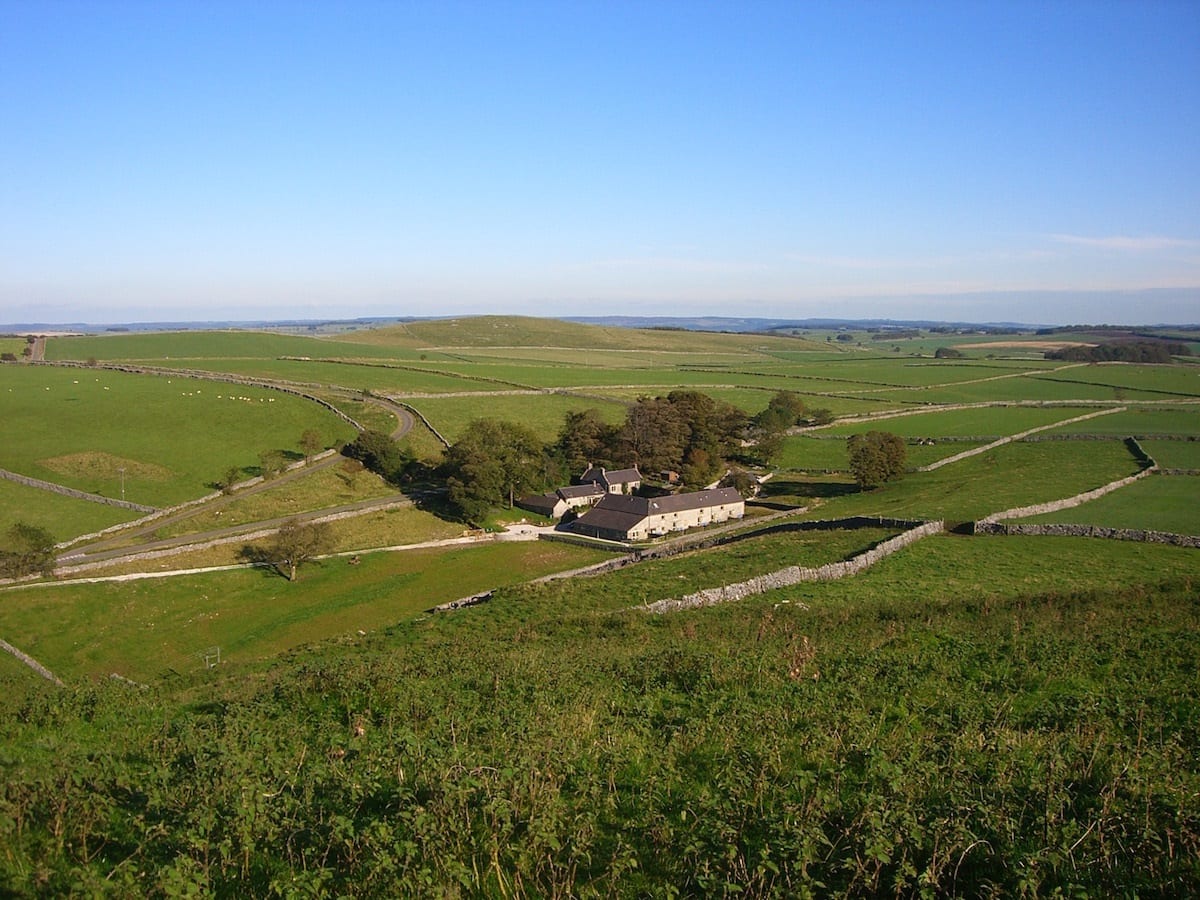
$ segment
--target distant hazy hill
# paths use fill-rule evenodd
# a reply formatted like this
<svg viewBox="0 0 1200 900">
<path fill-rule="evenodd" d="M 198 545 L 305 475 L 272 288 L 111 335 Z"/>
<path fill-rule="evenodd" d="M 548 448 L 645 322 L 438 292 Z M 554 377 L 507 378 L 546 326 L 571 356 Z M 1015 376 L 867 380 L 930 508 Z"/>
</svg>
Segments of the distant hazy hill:
<svg viewBox="0 0 1200 900">
<path fill-rule="evenodd" d="M 1016 323 L 991 323 L 939 322 L 928 320 L 854 319 L 819 318 L 791 319 L 720 317 L 660 317 L 608 316 L 604 317 L 568 317 L 564 321 L 624 328 L 697 330 L 743 333 L 798 329 L 825 330 L 843 328 L 854 330 L 954 328 L 986 330 L 1033 330 L 1038 326 Z"/>
</svg>

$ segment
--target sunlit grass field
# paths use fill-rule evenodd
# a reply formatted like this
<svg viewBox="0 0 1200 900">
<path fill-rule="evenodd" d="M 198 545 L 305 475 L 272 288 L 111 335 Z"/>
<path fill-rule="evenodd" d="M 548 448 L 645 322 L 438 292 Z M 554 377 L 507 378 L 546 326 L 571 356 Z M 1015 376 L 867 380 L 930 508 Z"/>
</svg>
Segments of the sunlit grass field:
<svg viewBox="0 0 1200 900">
<path fill-rule="evenodd" d="M 879 515 L 927 519 L 940 518 L 955 522 L 979 519 L 992 512 L 1072 496 L 1136 473 L 1140 467 L 1121 441 L 1088 442 L 1084 453 L 1075 442 L 1010 443 L 930 472 L 906 474 L 901 480 L 871 491 L 849 493 L 829 499 L 810 516 L 820 518 L 848 515 Z"/>
<path fill-rule="evenodd" d="M 1015 520 L 1023 522 L 1077 524 L 1132 529 L 1145 529 L 1200 536 L 1200 476 L 1152 476 L 1077 507 L 1043 515 Z"/>
<path fill-rule="evenodd" d="M 24 522 L 47 530 L 56 540 L 61 542 L 78 535 L 92 533 L 120 523 L 132 520 L 142 515 L 135 511 L 82 500 L 0 479 L 0 535 L 18 522 Z"/>
<path fill-rule="evenodd" d="M 7 427 L 21 439 L 5 442 L 0 450 L 0 466 L 33 477 L 113 498 L 121 498 L 123 478 L 125 500 L 161 507 L 207 494 L 231 466 L 254 472 L 259 464 L 259 454 L 267 451 L 296 452 L 300 437 L 306 429 L 316 429 L 329 445 L 352 438 L 354 429 L 317 404 L 279 392 L 187 379 L 136 375 L 104 370 L 10 366 L 0 368 L 0 410 Z"/>
<path fill-rule="evenodd" d="M 138 581 L 25 588 L 4 593 L 0 611 L 0 633 L 64 678 L 102 677 L 114 672 L 141 681 L 157 679 L 168 669 L 193 670 L 203 666 L 196 654 L 210 646 L 221 646 L 222 658 L 235 663 L 270 656 L 312 641 L 385 627 L 442 603 L 477 592 L 602 560 L 609 554 L 568 544 L 514 543 L 385 554 L 364 554 L 356 566 L 344 558 L 332 558 L 306 566 L 294 584 L 268 570 L 256 569 Z"/>
</svg>

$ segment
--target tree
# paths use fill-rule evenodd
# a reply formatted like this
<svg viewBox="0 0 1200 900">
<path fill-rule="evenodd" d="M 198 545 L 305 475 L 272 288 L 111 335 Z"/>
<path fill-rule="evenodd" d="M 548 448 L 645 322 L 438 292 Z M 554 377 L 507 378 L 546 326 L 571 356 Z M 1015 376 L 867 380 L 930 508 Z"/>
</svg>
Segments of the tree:
<svg viewBox="0 0 1200 900">
<path fill-rule="evenodd" d="M 361 433 L 350 443 L 343 448 L 342 453 L 349 458 L 359 460 L 364 466 L 392 483 L 399 483 L 413 462 L 413 457 L 387 434 L 373 430 L 366 430 Z"/>
<path fill-rule="evenodd" d="M 763 465 L 769 465 L 782 451 L 784 438 L 788 429 L 800 422 L 805 415 L 806 410 L 802 399 L 796 393 L 789 391 L 779 391 L 770 400 L 767 407 L 754 416 L 750 421 L 748 436 L 753 449 L 749 455 Z"/>
<path fill-rule="evenodd" d="M 40 573 L 49 576 L 53 574 L 56 560 L 54 537 L 43 528 L 23 522 L 17 522 L 7 530 L 5 544 L 0 550 L 0 576 L 14 578 Z"/>
<path fill-rule="evenodd" d="M 261 476 L 266 480 L 270 480 L 283 472 L 286 467 L 286 459 L 283 453 L 278 450 L 263 451 L 259 456 Z"/>
<path fill-rule="evenodd" d="M 834 416 L 831 410 L 824 408 L 818 408 L 811 410 L 807 418 L 808 422 L 814 425 L 822 425 L 829 424 L 834 421 Z"/>
<path fill-rule="evenodd" d="M 612 465 L 615 460 L 614 454 L 619 428 L 604 421 L 599 411 L 594 409 L 567 413 L 555 448 L 570 472 L 581 472 L 592 465 Z"/>
<path fill-rule="evenodd" d="M 626 420 L 620 431 L 618 440 L 622 458 L 629 460 L 644 471 L 678 470 L 682 465 L 689 429 L 666 398 L 640 397 L 627 412 Z"/>
<path fill-rule="evenodd" d="M 304 452 L 306 465 L 310 465 L 312 457 L 324 449 L 324 442 L 318 430 L 309 428 L 305 430 L 300 437 L 299 444 L 300 449 Z"/>
<path fill-rule="evenodd" d="M 517 495 L 546 487 L 562 476 L 537 434 L 526 426 L 501 420 L 484 418 L 471 421 L 459 438 L 446 452 L 443 472 L 446 478 L 449 498 L 466 520 L 479 523 L 491 508 L 506 502 L 511 509 Z"/>
<path fill-rule="evenodd" d="M 720 469 L 724 459 L 738 452 L 747 423 L 745 414 L 731 405 L 696 391 L 680 390 L 663 397 L 641 397 L 629 410 L 618 437 L 619 456 L 634 463 L 645 471 L 681 471 L 696 451 L 703 451 L 707 459 L 704 468 Z"/>
<path fill-rule="evenodd" d="M 268 550 L 268 557 L 290 581 L 294 581 L 299 567 L 329 549 L 332 544 L 332 532 L 328 523 L 304 522 L 297 519 L 291 519 L 282 524 Z"/>
<path fill-rule="evenodd" d="M 232 493 L 235 486 L 242 476 L 242 469 L 236 466 L 228 468 L 217 486 L 224 494 L 228 494 Z"/>
<path fill-rule="evenodd" d="M 897 435 L 887 432 L 871 431 L 864 434 L 852 435 L 847 442 L 850 469 L 860 487 L 867 489 L 874 488 L 903 474 L 906 457 L 906 446 L 903 439 Z"/>
<path fill-rule="evenodd" d="M 763 431 L 782 431 L 795 425 L 802 420 L 806 412 L 805 404 L 799 395 L 791 391 L 778 391 L 770 400 L 767 407 L 753 417 L 752 424 Z"/>
<path fill-rule="evenodd" d="M 722 467 L 720 459 L 714 458 L 703 448 L 698 447 L 689 450 L 680 471 L 681 477 L 685 484 L 696 488 L 704 486 L 712 482 L 721 471 Z"/>
</svg>

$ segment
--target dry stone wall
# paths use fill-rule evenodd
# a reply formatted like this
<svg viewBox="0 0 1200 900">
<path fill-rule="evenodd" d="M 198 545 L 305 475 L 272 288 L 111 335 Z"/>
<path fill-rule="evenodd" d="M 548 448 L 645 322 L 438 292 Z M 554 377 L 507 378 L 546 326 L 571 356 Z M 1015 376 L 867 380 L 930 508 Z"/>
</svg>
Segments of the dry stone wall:
<svg viewBox="0 0 1200 900">
<path fill-rule="evenodd" d="M 1087 537 L 1166 544 L 1196 549 L 1200 549 L 1200 535 L 1188 535 L 1148 530 L 1115 528 L 1100 526 L 1061 524 L 1031 524 L 991 522 L 977 524 L 977 533 L 1010 535 L 1060 536 Z"/>
<path fill-rule="evenodd" d="M 929 535 L 942 532 L 945 528 L 942 520 L 920 524 L 848 560 L 817 567 L 804 567 L 794 566 L 724 587 L 702 590 L 677 599 L 666 599 L 640 607 L 648 612 L 664 613 L 737 601 L 759 594 L 805 582 L 834 580 L 858 574 L 887 556 Z"/>
<path fill-rule="evenodd" d="M 39 662 L 4 640 L 0 640 L 0 649 L 12 655 L 44 678 L 61 686 L 62 684 L 61 680 Z"/>
<path fill-rule="evenodd" d="M 1048 425 L 1036 427 L 1019 433 L 1004 437 L 984 446 L 967 450 L 919 468 L 918 471 L 927 472 L 935 470 L 943 466 L 977 455 L 984 453 L 1002 445 L 1021 440 L 1037 433 L 1088 420 L 1097 417 L 1125 411 L 1125 407 L 1115 407 L 1081 415 Z"/>
<path fill-rule="evenodd" d="M 158 512 L 157 508 L 118 499 L 110 498 L 66 487 L 55 483 L 27 477 L 0 468 L 0 478 L 41 490 L 49 491 L 77 499 L 145 513 L 154 513 Z"/>
</svg>

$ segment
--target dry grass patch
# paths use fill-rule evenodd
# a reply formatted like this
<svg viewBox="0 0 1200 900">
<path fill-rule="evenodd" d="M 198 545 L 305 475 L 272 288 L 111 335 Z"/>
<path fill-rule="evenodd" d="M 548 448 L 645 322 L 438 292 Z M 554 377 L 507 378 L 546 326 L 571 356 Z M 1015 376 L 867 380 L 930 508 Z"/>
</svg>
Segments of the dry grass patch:
<svg viewBox="0 0 1200 900">
<path fill-rule="evenodd" d="M 174 473 L 168 467 L 118 456 L 101 451 L 85 451 L 39 460 L 38 464 L 63 477 L 85 479 L 119 479 L 123 474 L 130 479 L 140 479 L 154 481 L 169 481 Z"/>
</svg>

